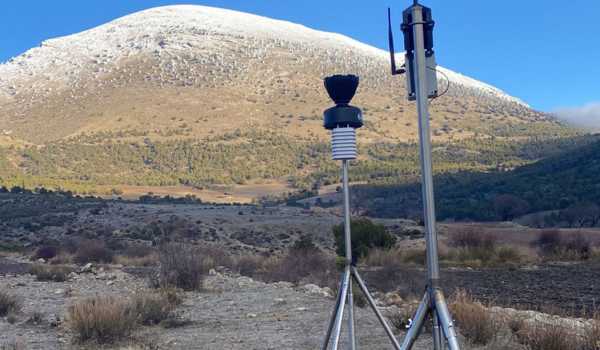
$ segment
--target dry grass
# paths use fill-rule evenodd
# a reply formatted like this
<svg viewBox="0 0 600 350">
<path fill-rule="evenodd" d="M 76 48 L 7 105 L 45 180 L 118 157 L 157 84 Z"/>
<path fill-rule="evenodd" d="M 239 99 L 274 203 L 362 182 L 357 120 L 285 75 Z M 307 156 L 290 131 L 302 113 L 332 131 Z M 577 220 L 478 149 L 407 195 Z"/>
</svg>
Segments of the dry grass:
<svg viewBox="0 0 600 350">
<path fill-rule="evenodd" d="M 283 256 L 278 258 L 267 259 L 258 273 L 258 278 L 267 282 L 287 281 L 295 284 L 308 283 L 324 286 L 335 287 L 337 280 L 337 268 L 335 262 L 335 258 L 317 249 L 311 250 L 291 250 Z"/>
<path fill-rule="evenodd" d="M 262 256 L 250 255 L 241 256 L 234 261 L 232 265 L 232 270 L 246 276 L 261 280 L 267 282 L 287 281 L 295 284 L 312 283 L 320 286 L 327 286 L 333 289 L 337 288 L 337 270 L 335 257 L 324 252 L 317 248 L 310 248 L 306 249 L 291 249 L 283 255 L 267 257 Z"/>
<path fill-rule="evenodd" d="M 114 297 L 95 297 L 77 303 L 69 307 L 67 320 L 69 327 L 74 334 L 74 339 L 77 343 L 92 341 L 102 344 L 111 343 L 125 338 L 129 336 L 136 325 L 136 316 L 131 307 L 129 301 Z"/>
<path fill-rule="evenodd" d="M 68 266 L 56 265 L 50 265 L 36 264 L 32 265 L 29 271 L 32 275 L 35 275 L 38 281 L 43 281 L 64 282 L 68 280 L 68 275 L 74 270 Z"/>
<path fill-rule="evenodd" d="M 126 266 L 146 267 L 158 265 L 160 260 L 158 253 L 154 253 L 145 256 L 137 257 L 133 257 L 125 255 L 118 255 L 114 257 L 114 262 L 121 265 Z"/>
<path fill-rule="evenodd" d="M 577 335 L 558 324 L 537 324 L 525 323 L 523 327 L 516 333 L 518 341 L 526 346 L 530 350 L 592 350 L 597 349 L 597 347 L 587 348 L 582 348 L 577 336 Z"/>
<path fill-rule="evenodd" d="M 51 259 L 50 259 L 49 263 L 55 265 L 64 265 L 71 264 L 74 262 L 74 258 L 72 254 L 69 254 L 68 252 L 60 251 L 56 256 Z"/>
<path fill-rule="evenodd" d="M 484 305 L 479 302 L 474 300 L 465 290 L 457 290 L 450 299 L 450 308 L 451 312 L 454 317 L 460 333 L 468 339 L 472 343 L 476 345 L 485 345 L 489 343 L 497 337 L 499 332 L 500 324 L 491 314 Z"/>
<path fill-rule="evenodd" d="M 156 293 L 149 293 L 147 292 L 135 294 L 131 301 L 131 304 L 138 322 L 145 325 L 153 325 L 158 324 L 173 317 L 173 313 L 176 307 L 181 304 L 182 300 L 177 291 L 173 289 L 163 289 Z"/>
<path fill-rule="evenodd" d="M 212 260 L 208 259 L 202 254 L 202 250 L 198 248 L 183 244 L 175 243 L 169 243 L 160 247 L 159 256 L 160 265 L 158 286 L 163 287 L 174 287 L 181 288 L 185 290 L 196 290 L 201 289 L 205 277 L 210 267 L 212 267 Z"/>
<path fill-rule="evenodd" d="M 370 266 L 399 266 L 407 264 L 420 265 L 424 265 L 426 260 L 426 254 L 424 249 L 408 249 L 404 250 L 398 249 L 386 249 L 374 248 L 368 251 L 370 252 L 360 261 L 364 264 Z"/>
<path fill-rule="evenodd" d="M 418 305 L 410 305 L 410 307 L 401 308 L 398 312 L 388 316 L 388 318 L 392 326 L 399 332 L 405 332 L 409 327 L 412 319 L 416 312 Z"/>
<path fill-rule="evenodd" d="M 20 312 L 21 308 L 21 303 L 20 299 L 16 296 L 0 289 L 0 317 L 6 316 L 10 314 L 15 314 Z"/>
<path fill-rule="evenodd" d="M 583 337 L 580 339 L 581 343 L 581 350 L 586 350 L 590 349 L 592 350 L 596 350 L 600 349 L 600 314 L 596 314 L 593 320 L 590 324 L 586 326 L 583 333 Z"/>
</svg>

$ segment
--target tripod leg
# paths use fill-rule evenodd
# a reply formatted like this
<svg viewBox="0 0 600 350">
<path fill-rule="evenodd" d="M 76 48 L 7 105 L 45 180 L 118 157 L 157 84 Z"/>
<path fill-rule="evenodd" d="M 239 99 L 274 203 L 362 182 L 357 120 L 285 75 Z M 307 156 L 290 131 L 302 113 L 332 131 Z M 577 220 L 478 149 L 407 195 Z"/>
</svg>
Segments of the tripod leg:
<svg viewBox="0 0 600 350">
<path fill-rule="evenodd" d="M 440 290 L 434 290 L 434 297 L 435 307 L 438 312 L 438 317 L 442 327 L 445 337 L 447 341 L 449 350 L 460 350 L 455 330 L 444 296 Z"/>
<path fill-rule="evenodd" d="M 373 310 L 388 336 L 393 344 L 395 349 L 400 350 L 400 345 L 394 335 L 391 329 L 385 320 L 385 319 L 378 309 L 374 300 L 370 294 L 365 284 L 358 273 L 355 267 L 352 267 L 352 275 L 358 284 L 363 293 L 367 299 L 369 304 Z"/>
<path fill-rule="evenodd" d="M 345 278 L 345 274 L 341 277 L 339 285 L 338 292 L 338 293 L 336 297 L 336 303 L 331 316 L 330 321 L 326 335 L 325 340 L 321 349 L 323 350 L 327 350 L 330 341 L 331 335 L 336 319 L 338 309 L 340 306 L 340 302 L 341 292 L 343 288 Z"/>
<path fill-rule="evenodd" d="M 337 350 L 340 338 L 343 319 L 343 314 L 347 296 L 348 289 L 350 278 L 350 266 L 348 265 L 345 270 L 342 288 L 340 291 L 340 304 L 337 311 L 334 328 L 334 335 L 333 339 L 332 350 Z"/>
<path fill-rule="evenodd" d="M 431 317 L 433 325 L 432 331 L 433 335 L 433 341 L 434 349 L 437 350 L 443 350 L 442 339 L 442 333 L 438 316 L 438 314 L 435 308 L 433 308 L 431 313 Z"/>
<path fill-rule="evenodd" d="M 348 331 L 350 346 L 351 350 L 356 350 L 355 325 L 354 314 L 353 291 L 353 285 L 351 277 L 349 280 L 347 303 L 348 301 L 348 327 L 349 325 Z"/>
<path fill-rule="evenodd" d="M 419 336 L 427 315 L 430 310 L 430 297 L 427 291 L 417 309 L 413 318 L 412 323 L 404 339 L 401 350 L 410 350 Z"/>
</svg>

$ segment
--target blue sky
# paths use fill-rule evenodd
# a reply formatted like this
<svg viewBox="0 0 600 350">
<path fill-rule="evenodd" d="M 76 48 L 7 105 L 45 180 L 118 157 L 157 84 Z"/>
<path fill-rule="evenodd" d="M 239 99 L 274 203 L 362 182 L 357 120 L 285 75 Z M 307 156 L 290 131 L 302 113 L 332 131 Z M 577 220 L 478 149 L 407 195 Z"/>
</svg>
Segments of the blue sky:
<svg viewBox="0 0 600 350">
<path fill-rule="evenodd" d="M 535 108 L 546 111 L 567 110 L 576 117 L 580 107 L 585 107 L 585 118 L 600 118 L 600 41 L 600 0 L 571 0 L 567 2 L 555 0 L 507 0 L 499 1 L 477 0 L 423 0 L 424 4 L 431 7 L 436 21 L 435 42 L 439 64 L 496 86 L 515 96 L 520 97 Z M 157 0 L 58 0 L 51 1 L 35 0 L 12 0 L 2 3 L 0 26 L 0 61 L 4 61 L 49 38 L 69 34 L 90 28 L 127 14 L 150 7 L 183 3 L 179 1 Z M 291 21 L 322 30 L 338 32 L 381 48 L 387 48 L 386 27 L 386 7 L 392 5 L 397 30 L 401 11 L 413 1 L 295 0 L 199 0 L 186 3 L 223 7 Z M 397 46 L 401 47 L 400 34 L 396 32 Z"/>
</svg>

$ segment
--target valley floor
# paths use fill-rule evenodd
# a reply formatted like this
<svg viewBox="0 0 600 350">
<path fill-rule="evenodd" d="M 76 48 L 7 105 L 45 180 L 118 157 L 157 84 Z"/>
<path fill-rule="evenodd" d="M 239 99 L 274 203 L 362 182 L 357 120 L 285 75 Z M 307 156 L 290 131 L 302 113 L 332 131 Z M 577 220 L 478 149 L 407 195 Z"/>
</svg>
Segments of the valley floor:
<svg viewBox="0 0 600 350">
<path fill-rule="evenodd" d="M 183 304 L 178 308 L 179 316 L 186 323 L 178 328 L 146 327 L 138 331 L 133 349 L 181 349 L 226 350 L 249 349 L 314 349 L 320 347 L 334 302 L 333 298 L 321 289 L 295 287 L 285 282 L 267 284 L 244 277 L 227 276 L 216 273 L 205 280 L 206 290 L 201 292 L 186 292 Z M 111 295 L 125 297 L 137 290 L 147 289 L 145 280 L 117 269 L 109 272 L 79 274 L 67 282 L 38 282 L 31 274 L 2 276 L 2 283 L 8 291 L 23 299 L 24 307 L 16 323 L 10 324 L 5 318 L 0 320 L 0 345 L 16 342 L 23 345 L 26 350 L 89 349 L 71 344 L 72 335 L 68 331 L 64 318 L 68 306 L 85 298 L 100 295 Z M 390 343 L 370 309 L 357 308 L 357 323 L 359 346 L 365 349 L 390 349 Z M 42 313 L 44 320 L 42 324 L 35 325 L 28 320 L 34 312 Z M 415 349 L 427 349 L 430 341 L 428 335 L 424 335 Z M 127 343 L 113 347 L 126 349 Z M 5 271 L 10 263 L 4 259 Z"/>
</svg>

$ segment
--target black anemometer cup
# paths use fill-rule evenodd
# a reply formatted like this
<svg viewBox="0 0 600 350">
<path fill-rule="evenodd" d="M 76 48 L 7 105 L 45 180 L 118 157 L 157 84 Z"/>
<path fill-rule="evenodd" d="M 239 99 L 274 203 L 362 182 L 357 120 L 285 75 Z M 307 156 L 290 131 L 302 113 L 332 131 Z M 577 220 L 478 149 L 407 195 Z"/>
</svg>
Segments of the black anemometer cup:
<svg viewBox="0 0 600 350">
<path fill-rule="evenodd" d="M 339 127 L 346 127 L 359 128 L 363 125 L 362 112 L 359 108 L 349 105 L 357 90 L 359 83 L 359 77 L 354 75 L 333 75 L 324 79 L 325 87 L 330 97 L 336 105 L 326 110 L 324 114 L 324 127 L 330 130 Z"/>
</svg>

